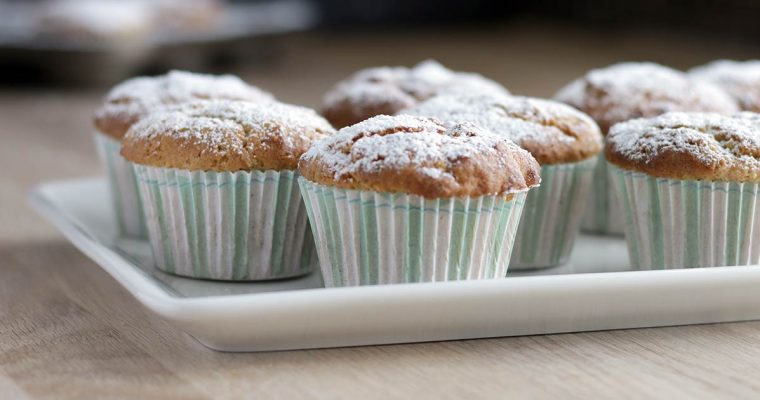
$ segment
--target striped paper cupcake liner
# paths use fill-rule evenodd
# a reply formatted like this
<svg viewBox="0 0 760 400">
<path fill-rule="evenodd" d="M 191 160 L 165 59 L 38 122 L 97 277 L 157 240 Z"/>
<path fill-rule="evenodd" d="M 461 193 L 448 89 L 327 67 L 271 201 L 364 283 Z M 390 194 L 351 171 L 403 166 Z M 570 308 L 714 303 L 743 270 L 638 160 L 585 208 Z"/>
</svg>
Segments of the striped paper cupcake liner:
<svg viewBox="0 0 760 400">
<path fill-rule="evenodd" d="M 656 178 L 641 173 L 623 170 L 613 166 L 612 170 L 625 214 L 626 222 L 626 236 L 632 266 L 641 269 L 659 269 L 724 266 L 755 265 L 760 261 L 760 200 L 758 193 L 760 185 L 753 183 L 699 181 Z"/>
<path fill-rule="evenodd" d="M 300 177 L 299 181 L 315 239 L 324 281 L 327 287 L 500 278 L 505 277 L 509 263 L 512 246 L 526 193 L 513 194 L 510 200 L 497 196 L 429 200 L 420 196 L 341 189 L 317 184 Z"/>
<path fill-rule="evenodd" d="M 623 235 L 624 231 L 624 224 L 623 213 L 618 201 L 612 178 L 609 174 L 609 165 L 602 152 L 598 157 L 598 161 L 594 173 L 591 189 L 591 201 L 588 200 L 581 224 L 581 229 L 585 232 L 612 235 Z"/>
<path fill-rule="evenodd" d="M 191 171 L 135 165 L 147 218 L 149 234 L 157 267 L 166 272 L 189 277 L 223 280 L 269 280 L 303 275 L 311 271 L 310 254 L 313 250 L 313 241 L 307 227 L 308 219 L 298 186 L 296 171 L 213 172 Z"/>
<path fill-rule="evenodd" d="M 568 259 L 580 226 L 581 216 L 585 206 L 597 161 L 596 157 L 581 162 L 555 165 L 548 165 L 541 168 L 541 186 L 529 192 L 526 199 L 521 221 L 517 232 L 510 264 L 510 269 L 528 269 L 555 266 L 562 264 Z"/>
<path fill-rule="evenodd" d="M 96 132 L 94 136 L 98 152 L 106 170 L 109 189 L 111 194 L 114 213 L 119 236 L 143 240 L 149 239 L 143 210 L 139 195 L 138 185 L 132 165 L 120 155 L 121 142 L 104 134 Z"/>
</svg>

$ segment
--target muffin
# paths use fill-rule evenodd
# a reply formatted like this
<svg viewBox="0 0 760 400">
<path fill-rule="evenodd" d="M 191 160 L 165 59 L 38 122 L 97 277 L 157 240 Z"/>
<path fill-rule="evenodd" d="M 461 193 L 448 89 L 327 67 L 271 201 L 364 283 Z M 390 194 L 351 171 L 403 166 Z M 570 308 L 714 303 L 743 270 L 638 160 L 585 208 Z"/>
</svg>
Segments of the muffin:
<svg viewBox="0 0 760 400">
<path fill-rule="evenodd" d="M 165 75 L 154 77 L 141 77 L 130 79 L 114 87 L 107 95 L 102 106 L 96 111 L 94 119 L 96 144 L 106 169 L 117 222 L 117 232 L 121 236 L 147 240 L 147 230 L 138 194 L 137 185 L 132 169 L 119 154 L 122 138 L 130 127 L 137 121 L 152 112 L 166 107 L 199 99 L 232 99 L 259 102 L 270 102 L 274 100 L 271 95 L 247 84 L 238 78 L 230 75 L 217 76 L 177 71 L 172 71 Z"/>
<path fill-rule="evenodd" d="M 602 136 L 597 125 L 590 117 L 567 105 L 553 101 L 524 97 L 496 96 L 440 95 L 402 112 L 406 114 L 434 117 L 445 120 L 447 124 L 471 122 L 483 127 L 500 136 L 510 139 L 533 155 L 541 166 L 542 187 L 529 191 L 513 248 L 510 268 L 523 269 L 554 266 L 564 263 L 568 259 L 579 228 L 581 214 L 585 205 L 598 155 L 602 149 Z"/>
<path fill-rule="evenodd" d="M 335 135 L 317 141 L 302 157 L 299 163 L 300 185 L 315 238 L 324 281 L 327 287 L 494 278 L 506 277 L 512 245 L 527 191 L 540 183 L 539 166 L 532 156 L 509 140 L 471 124 L 445 125 L 434 118 L 380 115 L 342 129 Z"/>
<path fill-rule="evenodd" d="M 739 111 L 735 101 L 719 88 L 708 83 L 691 80 L 687 75 L 679 71 L 653 63 L 632 63 L 628 62 L 593 70 L 569 84 L 555 95 L 555 99 L 573 106 L 590 115 L 598 124 L 605 135 L 610 127 L 616 123 L 639 117 L 652 117 L 671 111 L 684 111 L 730 113 Z M 597 165 L 593 183 L 594 198 L 589 203 L 581 227 L 587 231 L 605 234 L 623 234 L 622 214 L 610 182 L 607 170 L 607 164 L 602 156 Z"/>
<path fill-rule="evenodd" d="M 760 112 L 760 60 L 740 61 L 722 60 L 718 60 L 702 66 L 696 67 L 689 71 L 689 76 L 697 80 L 707 81 L 720 87 L 736 100 L 742 110 L 756 112 Z"/>
<path fill-rule="evenodd" d="M 760 181 L 760 115 L 747 113 L 731 116 L 709 113 L 685 113 L 675 112 L 648 119 L 636 119 L 615 125 L 609 131 L 605 150 L 626 216 L 626 234 L 632 266 L 643 269 L 726 266 L 731 265 L 754 265 L 760 263 L 760 240 L 757 234 L 760 224 L 758 185 Z"/>
<path fill-rule="evenodd" d="M 121 153 L 134 167 L 140 187 L 150 238 L 157 267 L 163 271 L 188 277 L 225 280 L 263 280 L 298 276 L 310 272 L 308 259 L 313 243 L 307 231 L 307 216 L 296 181 L 298 160 L 315 139 L 335 133 L 329 123 L 310 109 L 273 102 L 263 103 L 228 100 L 208 100 L 187 103 L 153 113 L 133 125 L 124 137 Z"/>
<path fill-rule="evenodd" d="M 412 68 L 400 67 L 378 67 L 361 70 L 344 80 L 337 83 L 324 97 L 323 115 L 337 128 L 348 126 L 381 114 L 393 115 L 404 109 L 412 107 L 419 102 L 439 94 L 474 93 L 501 95 L 510 94 L 503 86 L 478 74 L 452 71 L 433 60 L 426 60 Z"/>
</svg>

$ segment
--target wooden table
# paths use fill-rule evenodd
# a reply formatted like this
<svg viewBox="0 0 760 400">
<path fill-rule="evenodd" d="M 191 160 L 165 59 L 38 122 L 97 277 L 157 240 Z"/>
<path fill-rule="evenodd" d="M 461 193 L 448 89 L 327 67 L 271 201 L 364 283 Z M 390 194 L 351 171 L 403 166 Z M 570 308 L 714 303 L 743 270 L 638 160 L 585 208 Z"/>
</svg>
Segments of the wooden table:
<svg viewBox="0 0 760 400">
<path fill-rule="evenodd" d="M 228 354 L 212 352 L 143 309 L 126 291 L 31 211 L 24 195 L 36 182 L 94 175 L 101 172 L 90 137 L 90 116 L 103 91 L 46 90 L 0 90 L 0 310 L 0 398 L 88 398 L 102 396 L 114 398 L 305 398 L 360 398 L 371 397 L 468 398 L 472 397 L 591 398 L 757 397 L 760 387 L 760 322 L 741 323 L 388 346 L 248 354 Z M 410 63 L 432 56 L 453 67 L 479 71 L 505 83 L 513 92 L 545 96 L 587 68 L 627 59 L 653 59 L 682 68 L 717 57 L 758 58 L 756 47 L 670 36 L 608 32 L 604 37 L 579 30 L 522 25 L 509 28 L 475 31 L 366 34 L 358 36 L 324 34 L 289 38 L 282 43 L 286 50 L 278 69 L 241 72 L 248 80 L 276 93 L 283 100 L 316 106 L 323 91 L 335 80 L 360 67 L 376 64 Z"/>
</svg>

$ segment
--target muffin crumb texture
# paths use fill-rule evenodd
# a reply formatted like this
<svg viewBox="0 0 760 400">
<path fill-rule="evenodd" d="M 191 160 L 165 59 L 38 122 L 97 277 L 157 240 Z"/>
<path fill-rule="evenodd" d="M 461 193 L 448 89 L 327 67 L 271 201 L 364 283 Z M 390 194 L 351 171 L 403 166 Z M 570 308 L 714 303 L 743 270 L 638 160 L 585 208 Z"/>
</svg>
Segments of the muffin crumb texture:
<svg viewBox="0 0 760 400">
<path fill-rule="evenodd" d="M 722 88 L 737 101 L 739 105 L 743 110 L 756 112 L 760 112 L 760 60 L 740 61 L 722 60 L 718 60 L 702 66 L 694 68 L 689 71 L 689 75 L 695 79 L 710 82 Z"/>
<path fill-rule="evenodd" d="M 730 96 L 718 87 L 706 82 L 689 79 L 687 74 L 655 63 L 639 62 L 618 63 L 605 68 L 592 70 L 582 77 L 572 82 L 555 95 L 555 99 L 571 105 L 590 115 L 599 125 L 604 133 L 614 124 L 630 119 L 644 117 L 653 117 L 664 113 L 681 111 L 688 112 L 712 112 L 730 114 L 739 111 L 737 104 Z"/>
<path fill-rule="evenodd" d="M 648 119 L 635 119 L 613 126 L 607 138 L 606 155 L 610 162 L 624 169 L 642 172 L 652 176 L 675 179 L 694 180 L 760 182 L 760 115 L 747 112 L 729 116 L 712 113 L 683 113 L 675 112 Z"/>
<path fill-rule="evenodd" d="M 364 120 L 376 115 L 393 115 L 402 110 L 415 106 L 418 102 L 440 94 L 475 93 L 498 95 L 509 95 L 508 91 L 501 85 L 478 74 L 452 71 L 435 61 L 427 59 L 412 68 L 402 67 L 377 67 L 360 70 L 348 78 L 338 83 L 325 95 L 323 113 L 328 120 L 336 127 L 344 127 Z"/>
<path fill-rule="evenodd" d="M 131 127 L 123 141 L 121 155 L 134 163 L 158 167 L 210 171 L 268 170 L 294 170 L 297 166 L 298 160 L 315 139 L 335 132 L 329 123 L 310 109 L 279 103 L 256 103 L 240 101 L 216 100 L 212 101 L 198 101 L 184 104 L 151 114 Z"/>
<path fill-rule="evenodd" d="M 597 125 L 590 117 L 567 105 L 553 101 L 525 97 L 509 96 L 466 95 L 440 95 L 432 98 L 402 113 L 406 114 L 435 117 L 448 124 L 470 122 L 483 127 L 500 136 L 506 137 L 531 153 L 541 165 L 576 162 L 584 160 L 598 154 L 602 149 L 602 136 Z"/>
<path fill-rule="evenodd" d="M 495 135 L 472 124 L 445 125 L 433 118 L 402 115 L 394 116 L 380 115 L 341 130 L 337 134 L 318 141 L 304 154 L 299 164 L 299 170 L 306 179 L 320 184 L 348 189 L 406 193 L 432 198 L 502 195 L 526 190 L 540 184 L 539 165 L 531 155 L 509 140 Z"/>
<path fill-rule="evenodd" d="M 274 100 L 272 95 L 246 83 L 234 75 L 214 75 L 200 74 L 181 71 L 172 71 L 165 75 L 154 77 L 139 77 L 127 80 L 113 88 L 107 95 L 103 105 L 95 114 L 95 125 L 99 131 L 118 139 L 122 138 L 131 125 L 151 112 L 175 105 L 203 99 L 209 100 L 218 99 L 241 100 L 260 102 L 270 102 Z"/>
</svg>

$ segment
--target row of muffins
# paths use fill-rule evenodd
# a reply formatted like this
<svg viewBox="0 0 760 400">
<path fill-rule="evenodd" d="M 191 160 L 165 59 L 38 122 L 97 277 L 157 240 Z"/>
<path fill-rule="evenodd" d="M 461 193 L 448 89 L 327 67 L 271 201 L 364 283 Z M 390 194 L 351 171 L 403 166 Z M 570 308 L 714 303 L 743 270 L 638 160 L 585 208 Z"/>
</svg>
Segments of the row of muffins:
<svg viewBox="0 0 760 400">
<path fill-rule="evenodd" d="M 567 121 L 584 121 L 562 109 L 559 115 L 548 110 L 551 104 L 544 101 L 539 110 L 529 111 L 533 120 L 517 114 L 491 89 L 482 95 L 453 96 L 437 77 L 429 79 L 438 93 L 432 100 L 430 94 L 436 90 L 409 90 L 421 85 L 409 83 L 417 71 L 430 67 L 423 63 L 404 74 L 403 69 L 374 68 L 362 71 L 336 86 L 325 98 L 325 115 L 335 124 L 344 123 L 345 118 L 331 119 L 331 115 L 366 117 L 355 110 L 373 109 L 372 104 L 393 105 L 390 112 L 437 116 L 443 120 L 472 121 L 487 127 L 495 133 L 507 136 L 532 153 L 542 165 L 542 187 L 529 193 L 513 252 L 511 268 L 529 268 L 562 264 L 569 255 L 577 229 L 577 219 L 583 214 L 582 228 L 587 231 L 604 234 L 621 234 L 636 227 L 634 210 L 647 209 L 648 204 L 629 205 L 625 211 L 618 205 L 615 174 L 610 172 L 605 155 L 601 153 L 596 161 L 588 157 L 599 150 L 597 139 L 588 123 L 579 122 L 568 128 Z M 760 61 L 739 62 L 722 60 L 695 68 L 686 73 L 652 63 L 622 63 L 591 71 L 559 90 L 554 98 L 586 113 L 596 122 L 605 136 L 613 125 L 633 119 L 651 117 L 674 112 L 734 114 L 740 110 L 760 111 Z M 637 254 L 645 251 L 644 238 L 628 234 L 632 264 L 640 268 L 748 264 L 758 252 L 738 258 L 731 256 L 737 251 L 730 251 L 721 262 L 716 258 L 685 263 Z M 680 149 L 681 155 L 674 158 L 686 169 L 695 149 Z M 546 125 L 564 129 L 569 141 L 564 143 L 547 131 Z M 703 116 L 696 114 L 692 117 L 678 116 L 688 127 L 699 126 Z M 721 239 L 706 239 L 700 250 L 722 246 Z M 734 243 L 736 248 L 752 243 L 752 235 L 733 232 L 732 237 L 746 237 L 741 245 Z M 414 99 L 409 106 L 397 100 L 399 89 Z M 710 130 L 703 130 L 707 137 L 701 144 L 717 150 L 719 145 L 710 141 Z M 679 244 L 679 229 L 671 227 L 668 232 L 675 246 Z M 537 121 L 544 126 L 538 133 L 533 129 Z M 513 117 L 529 123 L 516 126 Z M 742 134 L 752 138 L 753 131 L 745 129 Z M 665 234 L 657 234 L 650 240 L 660 240 Z M 538 102 L 542 100 L 522 98 L 524 102 Z M 730 159 L 737 155 L 724 155 L 721 160 Z M 709 240 L 720 242 L 717 246 L 707 244 Z M 656 129 L 643 124 L 641 130 Z M 699 226 L 711 226 L 711 221 L 706 221 Z M 712 182 L 722 176 L 715 172 Z M 586 171 L 594 167 L 593 177 Z M 585 213 L 578 210 L 585 204 Z M 731 124 L 722 119 L 720 124 Z M 743 159 L 739 164 L 751 162 Z"/>
<path fill-rule="evenodd" d="M 499 85 L 477 75 L 452 72 L 432 61 L 413 68 L 376 68 L 360 72 L 340 84 L 326 96 L 325 114 L 336 126 L 349 125 L 337 132 L 312 110 L 276 102 L 272 96 L 229 76 L 217 77 L 175 72 L 162 77 L 130 80 L 112 90 L 96 117 L 101 149 L 108 166 L 117 205 L 123 226 L 141 220 L 146 223 L 157 263 L 160 269 L 183 275 L 216 279 L 268 279 L 305 274 L 315 242 L 327 286 L 503 277 L 510 259 L 516 267 L 550 266 L 563 262 L 569 254 L 587 194 L 602 145 L 602 133 L 593 120 L 580 111 L 556 102 L 513 96 Z M 736 107 L 732 99 L 709 84 L 697 84 L 664 67 L 644 63 L 617 65 L 606 71 L 595 71 L 564 89 L 583 102 L 604 128 L 612 125 L 596 115 L 616 115 L 608 109 L 615 93 L 635 91 L 635 80 L 600 77 L 664 70 L 668 85 L 639 85 L 653 103 L 626 112 L 646 116 L 649 109 L 671 110 L 696 104 L 731 104 Z M 692 100 L 690 94 L 701 90 L 719 94 L 711 100 Z M 370 117 L 372 113 L 408 115 Z M 667 80 L 689 82 L 680 87 Z M 615 83 L 629 86 L 616 92 Z M 119 148 L 126 160 L 113 152 Z M 299 159 L 301 177 L 295 172 Z"/>
</svg>

